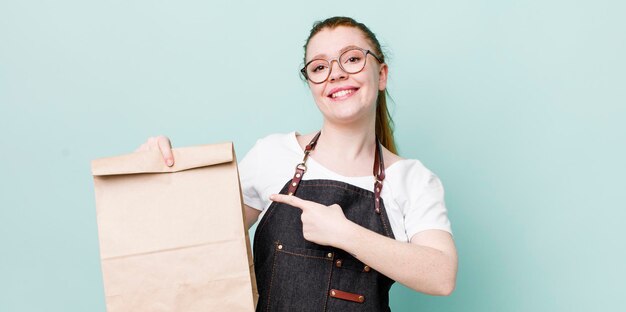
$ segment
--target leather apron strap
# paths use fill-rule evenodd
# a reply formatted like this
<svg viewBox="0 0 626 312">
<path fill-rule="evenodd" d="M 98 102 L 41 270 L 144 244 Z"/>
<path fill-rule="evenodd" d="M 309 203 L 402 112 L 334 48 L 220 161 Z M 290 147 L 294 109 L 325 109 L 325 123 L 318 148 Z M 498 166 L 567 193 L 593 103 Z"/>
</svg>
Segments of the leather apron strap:
<svg viewBox="0 0 626 312">
<path fill-rule="evenodd" d="M 382 191 L 383 183 L 385 176 L 385 170 L 382 152 L 381 143 L 376 136 L 376 145 L 375 158 L 373 167 L 374 183 L 375 207 L 375 212 L 380 215 L 380 196 Z M 320 136 L 321 132 L 320 130 L 313 138 L 305 148 L 303 161 L 296 166 L 294 175 L 289 186 L 288 195 L 294 195 L 303 176 L 307 169 L 306 162 L 310 154 L 314 149 Z"/>
</svg>

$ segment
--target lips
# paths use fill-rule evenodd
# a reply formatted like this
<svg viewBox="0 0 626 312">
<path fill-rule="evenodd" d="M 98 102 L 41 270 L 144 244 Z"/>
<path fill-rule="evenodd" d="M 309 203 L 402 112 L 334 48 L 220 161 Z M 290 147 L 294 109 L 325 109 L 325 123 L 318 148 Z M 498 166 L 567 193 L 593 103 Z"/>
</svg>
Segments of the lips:
<svg viewBox="0 0 626 312">
<path fill-rule="evenodd" d="M 359 88 L 350 86 L 344 86 L 346 87 L 341 87 L 335 88 L 330 91 L 328 95 L 328 97 L 334 100 L 342 99 L 345 98 L 349 97 L 355 93 Z"/>
</svg>

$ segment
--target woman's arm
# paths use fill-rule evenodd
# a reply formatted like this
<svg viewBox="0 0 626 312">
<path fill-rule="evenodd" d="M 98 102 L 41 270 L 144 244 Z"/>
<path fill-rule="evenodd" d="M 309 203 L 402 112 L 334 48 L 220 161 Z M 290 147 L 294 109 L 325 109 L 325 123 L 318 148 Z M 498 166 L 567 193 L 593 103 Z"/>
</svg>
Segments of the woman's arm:
<svg viewBox="0 0 626 312">
<path fill-rule="evenodd" d="M 336 247 L 343 249 L 371 267 L 402 284 L 417 291 L 432 295 L 439 295 L 446 296 L 451 294 L 455 287 L 457 267 L 457 253 L 452 237 L 449 233 L 441 230 L 428 230 L 417 233 L 412 238 L 410 243 L 403 242 L 381 235 L 349 221 L 342 231 L 341 239 L 336 242 Z"/>
<path fill-rule="evenodd" d="M 246 230 L 249 230 L 252 225 L 256 222 L 261 212 L 261 211 L 244 204 L 245 210 L 245 220 Z"/>
<path fill-rule="evenodd" d="M 332 246 L 343 249 L 374 269 L 414 290 L 432 295 L 450 295 L 455 287 L 457 267 L 457 254 L 451 235 L 445 231 L 437 230 L 428 230 L 417 233 L 411 239 L 411 243 L 406 243 L 381 235 L 354 223 L 346 218 L 340 206 L 336 205 L 326 206 L 311 201 L 303 200 L 294 196 L 276 194 L 271 196 L 271 200 L 285 203 L 302 209 L 303 234 L 305 239 L 318 244 Z"/>
</svg>

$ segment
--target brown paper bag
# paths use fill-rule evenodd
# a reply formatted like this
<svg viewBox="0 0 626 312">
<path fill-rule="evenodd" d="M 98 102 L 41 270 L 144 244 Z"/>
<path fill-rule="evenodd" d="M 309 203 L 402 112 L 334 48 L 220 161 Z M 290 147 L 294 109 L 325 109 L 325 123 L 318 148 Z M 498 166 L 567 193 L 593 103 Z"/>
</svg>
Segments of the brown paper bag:
<svg viewBox="0 0 626 312">
<path fill-rule="evenodd" d="M 146 151 L 116 157 L 93 160 L 92 165 L 94 180 L 101 261 L 107 308 L 108 312 L 123 311 L 254 311 L 258 296 L 248 233 L 244 225 L 244 213 L 236 161 L 232 143 L 216 144 L 174 149 L 175 166 L 167 168 L 159 151 Z"/>
</svg>

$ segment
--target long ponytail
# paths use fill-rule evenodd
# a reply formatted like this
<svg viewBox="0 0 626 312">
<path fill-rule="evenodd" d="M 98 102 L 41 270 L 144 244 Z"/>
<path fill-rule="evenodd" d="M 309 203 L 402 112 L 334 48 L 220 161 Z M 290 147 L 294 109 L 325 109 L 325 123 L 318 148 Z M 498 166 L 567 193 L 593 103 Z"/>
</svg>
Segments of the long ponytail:
<svg viewBox="0 0 626 312">
<path fill-rule="evenodd" d="M 375 130 L 376 134 L 382 145 L 386 147 L 390 151 L 395 154 L 397 154 L 397 150 L 393 134 L 393 121 L 391 116 L 387 107 L 387 91 L 383 90 L 378 92 L 377 104 L 376 111 L 376 125 Z"/>
</svg>

